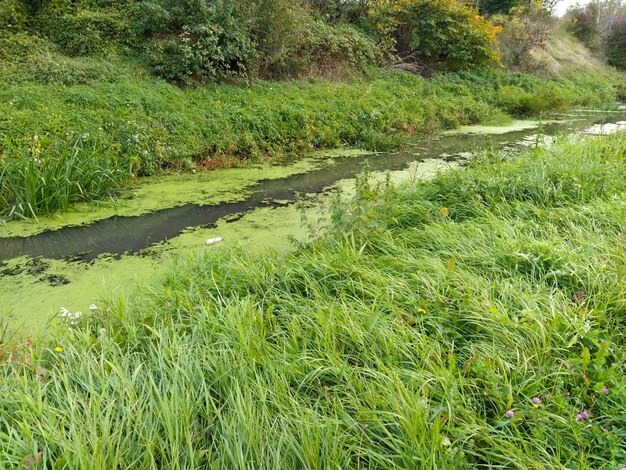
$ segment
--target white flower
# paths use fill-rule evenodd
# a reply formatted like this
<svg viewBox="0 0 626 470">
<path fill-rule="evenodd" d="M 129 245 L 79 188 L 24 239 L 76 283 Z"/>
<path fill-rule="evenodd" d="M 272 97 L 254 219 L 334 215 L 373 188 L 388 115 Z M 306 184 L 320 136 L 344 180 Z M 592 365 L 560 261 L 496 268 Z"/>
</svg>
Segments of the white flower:
<svg viewBox="0 0 626 470">
<path fill-rule="evenodd" d="M 66 317 L 70 313 L 65 307 L 61 307 L 59 311 L 59 312 L 62 317 Z"/>
<path fill-rule="evenodd" d="M 81 317 L 82 316 L 82 312 L 78 311 L 80 312 L 76 312 L 74 315 L 74 319 L 75 317 L 76 319 Z"/>
<path fill-rule="evenodd" d="M 97 310 L 98 310 L 98 308 L 95 304 L 91 304 L 89 307 L 89 310 L 93 312 Z"/>
<path fill-rule="evenodd" d="M 107 331 L 105 328 L 101 328 L 99 332 L 100 333 L 100 337 L 104 337 L 106 335 Z"/>
</svg>

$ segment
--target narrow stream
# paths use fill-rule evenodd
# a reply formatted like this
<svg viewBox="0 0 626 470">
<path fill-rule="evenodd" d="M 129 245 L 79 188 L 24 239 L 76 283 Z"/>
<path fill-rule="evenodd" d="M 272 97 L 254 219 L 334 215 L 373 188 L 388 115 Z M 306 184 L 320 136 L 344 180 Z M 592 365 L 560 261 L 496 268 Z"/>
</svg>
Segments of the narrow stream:
<svg viewBox="0 0 626 470">
<path fill-rule="evenodd" d="M 0 238 L 0 262 L 24 256 L 33 258 L 62 259 L 68 261 L 91 261 L 104 254 L 116 256 L 137 253 L 150 246 L 174 238 L 186 230 L 195 227 L 209 227 L 225 217 L 231 217 L 235 220 L 243 214 L 264 207 L 273 207 L 292 203 L 298 194 L 313 194 L 322 192 L 338 181 L 354 177 L 361 171 L 366 159 L 372 171 L 397 170 L 405 169 L 410 163 L 426 159 L 457 160 L 468 152 L 481 148 L 488 144 L 498 148 L 516 148 L 526 145 L 532 145 L 538 134 L 549 135 L 578 132 L 591 126 L 623 122 L 626 118 L 626 112 L 619 113 L 582 115 L 576 120 L 543 125 L 540 129 L 527 129 L 499 134 L 463 133 L 444 135 L 407 148 L 403 152 L 352 157 L 337 157 L 327 164 L 307 173 L 294 175 L 281 179 L 261 181 L 253 187 L 249 196 L 241 201 L 209 205 L 185 205 L 161 210 L 135 217 L 111 217 L 88 225 L 67 227 L 27 237 Z M 0 274 L 11 275 L 10 270 Z M 319 159 L 328 159 L 320 154 Z"/>
</svg>

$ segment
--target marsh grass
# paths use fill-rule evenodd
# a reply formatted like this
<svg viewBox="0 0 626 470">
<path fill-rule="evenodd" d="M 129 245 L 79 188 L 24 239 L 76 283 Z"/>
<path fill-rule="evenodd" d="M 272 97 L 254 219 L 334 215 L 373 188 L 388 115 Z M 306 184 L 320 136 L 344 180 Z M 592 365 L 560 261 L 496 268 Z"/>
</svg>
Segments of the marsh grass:
<svg viewBox="0 0 626 470">
<path fill-rule="evenodd" d="M 42 468 L 104 469 L 279 468 L 417 468 L 618 469 L 626 465 L 626 395 L 624 346 L 626 318 L 626 147 L 623 135 L 567 142 L 517 155 L 494 154 L 478 157 L 466 170 L 452 170 L 430 181 L 402 186 L 376 185 L 363 176 L 352 199 L 335 203 L 331 225 L 323 237 L 286 258 L 268 255 L 252 259 L 248 253 L 213 250 L 181 261 L 152 293 L 131 303 L 113 302 L 72 328 L 15 348 L 0 369 L 0 459 L 8 468 L 35 461 Z M 576 421 L 582 410 L 588 410 L 589 419 Z"/>
<path fill-rule="evenodd" d="M 91 200 L 114 194 L 117 185 L 128 176 L 129 172 L 118 166 L 111 155 L 95 141 L 88 141 L 86 136 L 73 136 L 72 142 L 68 144 L 65 139 L 48 139 L 47 146 L 43 148 L 37 136 L 15 158 L 9 159 L 0 166 L 0 207 L 4 207 L 7 213 L 6 218 L 36 218 L 38 214 L 47 214 L 55 211 L 68 209 L 74 203 Z"/>
</svg>

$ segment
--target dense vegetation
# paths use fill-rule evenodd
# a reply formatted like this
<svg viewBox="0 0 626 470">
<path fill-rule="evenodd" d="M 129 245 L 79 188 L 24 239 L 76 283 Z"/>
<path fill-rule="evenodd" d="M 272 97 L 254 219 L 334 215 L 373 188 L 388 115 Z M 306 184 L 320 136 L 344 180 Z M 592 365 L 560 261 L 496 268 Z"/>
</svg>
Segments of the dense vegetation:
<svg viewBox="0 0 626 470">
<path fill-rule="evenodd" d="M 451 171 L 431 181 L 399 187 L 376 186 L 362 177 L 353 200 L 335 203 L 328 235 L 285 259 L 271 256 L 253 260 L 248 253 L 214 252 L 180 262 L 154 294 L 129 304 L 112 303 L 77 319 L 64 311 L 62 331 L 44 339 L 28 339 L 0 361 L 0 460 L 12 468 L 118 468 L 483 468 L 618 469 L 626 465 L 626 358 L 623 346 L 626 339 L 626 135 L 566 142 L 520 155 L 485 154 L 464 170 Z"/>
<path fill-rule="evenodd" d="M 501 121 L 505 113 L 522 116 L 557 111 L 573 105 L 598 107 L 616 100 L 612 76 L 600 73 L 577 73 L 545 80 L 528 75 L 518 75 L 496 70 L 440 76 L 430 81 L 400 71 L 380 73 L 367 79 L 340 83 L 325 81 L 314 83 L 261 83 L 245 87 L 228 85 L 183 89 L 148 77 L 138 78 L 133 69 L 119 70 L 116 63 L 100 62 L 87 64 L 73 80 L 63 74 L 64 85 L 51 76 L 55 70 L 45 69 L 44 77 L 9 75 L 14 82 L 0 90 L 0 201 L 0 216 L 11 217 L 32 216 L 65 208 L 77 200 L 92 199 L 108 193 L 129 177 L 153 174 L 161 168 L 193 169 L 228 165 L 237 160 L 301 153 L 313 149 L 352 145 L 381 150 L 398 146 L 404 137 L 484 121 Z"/>
</svg>

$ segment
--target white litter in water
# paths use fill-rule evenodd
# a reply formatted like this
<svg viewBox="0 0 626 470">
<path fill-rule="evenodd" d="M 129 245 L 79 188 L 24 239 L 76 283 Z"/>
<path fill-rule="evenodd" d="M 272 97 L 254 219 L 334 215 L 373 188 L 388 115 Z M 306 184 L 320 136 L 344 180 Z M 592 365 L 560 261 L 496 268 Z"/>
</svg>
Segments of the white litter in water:
<svg viewBox="0 0 626 470">
<path fill-rule="evenodd" d="M 207 239 L 206 244 L 209 245 L 222 242 L 223 240 L 223 238 L 219 237 L 215 238 Z"/>
</svg>

